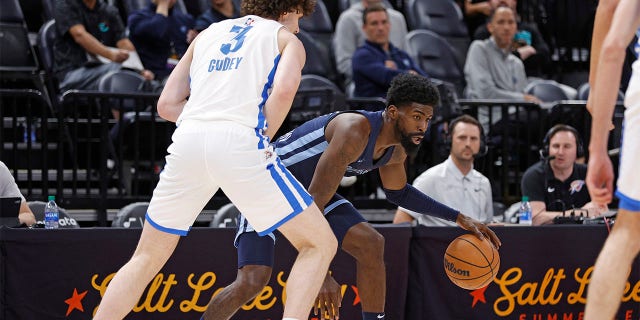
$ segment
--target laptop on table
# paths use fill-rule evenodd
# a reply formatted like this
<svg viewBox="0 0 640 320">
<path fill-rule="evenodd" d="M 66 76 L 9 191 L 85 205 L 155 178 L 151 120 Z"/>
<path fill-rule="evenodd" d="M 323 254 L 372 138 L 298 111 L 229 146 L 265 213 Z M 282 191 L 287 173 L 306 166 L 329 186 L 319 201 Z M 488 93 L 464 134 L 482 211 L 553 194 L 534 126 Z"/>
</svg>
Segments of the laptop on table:
<svg viewBox="0 0 640 320">
<path fill-rule="evenodd" d="M 19 197 L 0 197 L 0 226 L 15 227 L 20 225 L 19 218 L 18 220 L 19 211 L 22 199 Z"/>
</svg>

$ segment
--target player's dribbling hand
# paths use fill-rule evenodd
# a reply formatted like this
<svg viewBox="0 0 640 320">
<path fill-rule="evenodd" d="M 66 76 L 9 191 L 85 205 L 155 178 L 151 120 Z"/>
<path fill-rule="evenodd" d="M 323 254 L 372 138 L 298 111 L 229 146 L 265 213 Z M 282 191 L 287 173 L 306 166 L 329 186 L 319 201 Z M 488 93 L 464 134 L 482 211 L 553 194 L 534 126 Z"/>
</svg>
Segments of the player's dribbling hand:
<svg viewBox="0 0 640 320">
<path fill-rule="evenodd" d="M 313 309 L 314 315 L 319 316 L 320 319 L 324 319 L 339 320 L 339 309 L 341 306 L 342 295 L 340 286 L 330 274 L 328 273 L 319 292 Z"/>
<path fill-rule="evenodd" d="M 469 217 L 461 213 L 457 217 L 456 223 L 462 228 L 471 232 L 479 238 L 487 238 L 494 246 L 497 250 L 501 246 L 501 242 L 495 233 L 484 224 Z"/>
</svg>

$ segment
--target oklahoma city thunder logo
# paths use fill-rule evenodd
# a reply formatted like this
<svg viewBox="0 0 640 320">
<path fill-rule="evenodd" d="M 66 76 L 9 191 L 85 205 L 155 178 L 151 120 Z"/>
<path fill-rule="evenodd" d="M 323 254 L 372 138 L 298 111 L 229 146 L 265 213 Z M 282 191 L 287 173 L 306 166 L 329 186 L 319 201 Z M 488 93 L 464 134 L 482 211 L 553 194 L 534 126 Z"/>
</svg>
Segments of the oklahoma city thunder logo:
<svg viewBox="0 0 640 320">
<path fill-rule="evenodd" d="M 575 193 L 580 192 L 585 183 L 585 181 L 583 180 L 575 180 L 571 182 L 570 187 L 570 194 L 574 194 Z"/>
</svg>

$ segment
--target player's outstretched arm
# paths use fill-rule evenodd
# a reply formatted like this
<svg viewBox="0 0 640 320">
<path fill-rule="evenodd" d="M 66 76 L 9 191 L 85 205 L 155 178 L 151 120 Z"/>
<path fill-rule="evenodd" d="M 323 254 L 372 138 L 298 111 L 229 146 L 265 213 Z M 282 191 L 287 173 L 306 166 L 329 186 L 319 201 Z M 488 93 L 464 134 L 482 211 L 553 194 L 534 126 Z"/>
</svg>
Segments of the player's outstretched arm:
<svg viewBox="0 0 640 320">
<path fill-rule="evenodd" d="M 379 169 L 381 179 L 383 183 L 384 190 L 388 200 L 393 203 L 402 207 L 418 213 L 430 215 L 447 220 L 456 222 L 462 228 L 470 231 L 480 238 L 485 237 L 489 239 L 497 248 L 501 245 L 499 238 L 486 225 L 463 214 L 437 201 L 410 185 L 406 183 L 406 177 L 404 167 L 397 162 L 394 154 L 394 158 L 386 165 Z"/>
</svg>

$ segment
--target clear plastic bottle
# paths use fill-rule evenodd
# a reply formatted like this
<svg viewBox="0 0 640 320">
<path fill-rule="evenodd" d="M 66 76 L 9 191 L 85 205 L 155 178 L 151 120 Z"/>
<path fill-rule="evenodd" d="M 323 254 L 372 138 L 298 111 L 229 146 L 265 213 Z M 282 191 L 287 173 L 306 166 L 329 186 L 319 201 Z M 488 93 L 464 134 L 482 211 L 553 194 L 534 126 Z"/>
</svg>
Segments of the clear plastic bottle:
<svg viewBox="0 0 640 320">
<path fill-rule="evenodd" d="M 524 225 L 532 225 L 532 211 L 528 196 L 523 196 L 521 200 L 521 203 L 519 209 L 519 224 Z"/>
<path fill-rule="evenodd" d="M 45 207 L 44 214 L 45 214 L 44 219 L 45 229 L 57 229 L 59 226 L 59 209 L 55 201 L 55 196 L 51 195 L 48 197 L 48 201 Z"/>
</svg>

